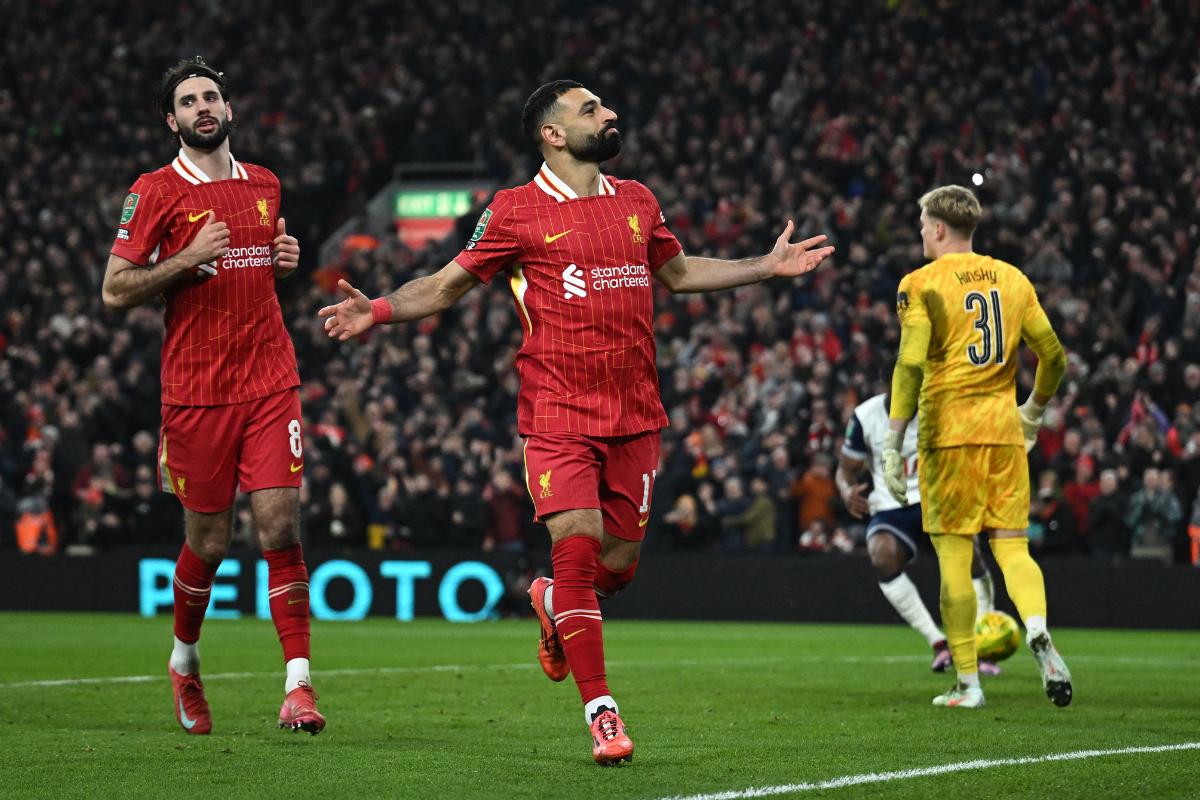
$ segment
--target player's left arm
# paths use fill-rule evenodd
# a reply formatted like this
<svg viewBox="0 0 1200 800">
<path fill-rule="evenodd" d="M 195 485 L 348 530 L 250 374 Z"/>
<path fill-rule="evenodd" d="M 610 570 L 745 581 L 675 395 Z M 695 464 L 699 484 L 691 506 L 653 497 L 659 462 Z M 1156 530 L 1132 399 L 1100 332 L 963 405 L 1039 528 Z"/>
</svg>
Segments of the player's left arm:
<svg viewBox="0 0 1200 800">
<path fill-rule="evenodd" d="M 835 251 L 833 246 L 817 247 L 828 238 L 823 234 L 795 243 L 790 242 L 795 223 L 789 220 L 771 252 L 764 256 L 737 260 L 690 257 L 680 252 L 663 264 L 654 274 L 673 293 L 709 292 L 759 282 L 774 277 L 795 277 L 811 271 Z"/>
<path fill-rule="evenodd" d="M 285 218 L 281 216 L 277 219 L 276 228 L 276 235 L 273 241 L 272 261 L 274 266 L 274 275 L 277 280 L 281 280 L 291 276 L 299 265 L 300 248 L 297 238 L 286 233 L 286 225 Z"/>
<path fill-rule="evenodd" d="M 900 346 L 892 381 L 888 431 L 885 435 L 882 458 L 887 487 L 899 503 L 907 505 L 907 481 L 904 474 L 904 463 L 900 452 L 909 421 L 915 416 L 932 332 L 932 328 L 919 287 L 915 286 L 911 273 L 901 281 L 897 297 L 897 308 L 901 324 Z"/>
<path fill-rule="evenodd" d="M 1057 390 L 1066 371 L 1066 353 L 1031 285 L 1031 298 L 1022 322 L 1021 337 L 1039 358 L 1035 375 L 1034 388 L 1024 404 L 1019 407 L 1023 435 L 1027 452 L 1033 449 L 1046 406 Z"/>
</svg>

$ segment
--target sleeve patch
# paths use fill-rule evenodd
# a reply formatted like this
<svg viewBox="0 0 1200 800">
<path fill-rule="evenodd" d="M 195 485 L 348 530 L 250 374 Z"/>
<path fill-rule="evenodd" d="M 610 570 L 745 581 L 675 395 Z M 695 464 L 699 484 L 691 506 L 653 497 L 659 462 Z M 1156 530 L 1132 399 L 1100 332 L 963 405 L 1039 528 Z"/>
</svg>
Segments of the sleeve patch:
<svg viewBox="0 0 1200 800">
<path fill-rule="evenodd" d="M 135 214 L 140 198 L 139 194 L 130 192 L 127 196 L 123 204 L 120 220 L 120 225 L 126 225 L 132 220 Z"/>
</svg>

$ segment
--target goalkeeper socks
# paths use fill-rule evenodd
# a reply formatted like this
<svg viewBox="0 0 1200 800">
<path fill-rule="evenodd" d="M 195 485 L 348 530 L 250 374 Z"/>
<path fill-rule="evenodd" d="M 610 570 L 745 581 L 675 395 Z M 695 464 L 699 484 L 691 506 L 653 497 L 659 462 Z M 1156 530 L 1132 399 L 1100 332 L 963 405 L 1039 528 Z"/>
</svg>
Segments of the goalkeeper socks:
<svg viewBox="0 0 1200 800">
<path fill-rule="evenodd" d="M 961 677 L 977 673 L 977 656 L 975 635 L 976 599 L 971 577 L 971 563 L 974 550 L 972 539 L 966 536 L 950 534 L 932 534 L 931 538 L 937 554 L 941 576 L 940 600 L 942 620 L 956 670 Z"/>
<path fill-rule="evenodd" d="M 990 572 L 985 570 L 981 576 L 972 579 L 977 599 L 977 620 L 985 614 L 994 610 L 994 584 Z"/>
<path fill-rule="evenodd" d="M 1047 609 L 1043 574 L 1029 553 L 1027 536 L 1017 537 L 991 538 L 990 547 L 1003 574 L 1007 591 L 1028 629 L 1033 618 L 1041 618 L 1043 627 Z"/>
<path fill-rule="evenodd" d="M 598 598 L 603 599 L 609 597 L 622 589 L 632 581 L 637 570 L 638 563 L 636 559 L 631 566 L 624 570 L 619 572 L 609 569 L 602 560 L 597 559 L 594 587 Z"/>
<path fill-rule="evenodd" d="M 310 653 L 309 587 L 307 570 L 304 563 L 301 544 L 275 550 L 264 550 L 263 554 L 268 566 L 268 596 L 272 619 L 282 646 L 285 663 L 301 659 L 307 664 Z"/>
<path fill-rule="evenodd" d="M 180 645 L 194 645 L 199 639 L 201 626 L 209 603 L 212 584 L 219 563 L 210 564 L 200 559 L 185 541 L 176 563 L 173 581 L 174 605 L 174 634 Z M 181 651 L 181 664 L 193 658 L 198 666 L 198 656 L 193 648 L 190 654 Z M 171 667 L 182 674 L 188 674 L 173 665 Z M 196 667 L 192 667 L 190 671 L 195 671 Z"/>
<path fill-rule="evenodd" d="M 594 586 L 596 566 L 601 546 L 599 539 L 584 535 L 570 535 L 554 543 L 552 547 L 555 611 L 554 619 L 558 637 L 584 703 L 609 694 L 605 672 L 602 633 L 602 619 Z"/>
<path fill-rule="evenodd" d="M 932 646 L 945 638 L 933 620 L 916 587 L 907 574 L 902 571 L 889 578 L 879 581 L 880 590 L 900 616 Z"/>
</svg>

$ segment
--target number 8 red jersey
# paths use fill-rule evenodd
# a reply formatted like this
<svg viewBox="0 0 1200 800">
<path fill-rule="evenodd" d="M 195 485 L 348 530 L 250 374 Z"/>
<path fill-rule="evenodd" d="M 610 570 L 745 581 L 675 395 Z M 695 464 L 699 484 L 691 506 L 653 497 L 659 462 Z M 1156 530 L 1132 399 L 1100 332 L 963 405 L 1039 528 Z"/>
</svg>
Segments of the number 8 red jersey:
<svg viewBox="0 0 1200 800">
<path fill-rule="evenodd" d="M 498 192 L 479 220 L 472 238 L 454 261 L 486 283 L 506 269 L 525 337 L 515 363 L 522 382 L 517 411 L 519 433 L 571 432 L 591 436 L 620 436 L 662 428 L 668 423 L 661 402 L 655 360 L 652 273 L 683 249 L 666 226 L 657 200 L 643 184 L 600 175 L 597 196 L 579 197 L 544 164 L 532 182 Z"/>
</svg>

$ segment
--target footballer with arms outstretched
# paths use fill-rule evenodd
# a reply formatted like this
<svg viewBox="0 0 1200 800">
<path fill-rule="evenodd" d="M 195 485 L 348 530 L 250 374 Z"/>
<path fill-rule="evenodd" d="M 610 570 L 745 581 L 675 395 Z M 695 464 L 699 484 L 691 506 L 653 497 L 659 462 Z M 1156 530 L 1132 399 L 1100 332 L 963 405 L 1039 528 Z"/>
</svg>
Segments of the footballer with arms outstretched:
<svg viewBox="0 0 1200 800">
<path fill-rule="evenodd" d="M 973 252 L 972 237 L 983 213 L 979 201 L 968 188 L 951 185 L 935 189 L 919 199 L 923 253 L 931 262 L 905 276 L 898 287 L 897 305 L 901 326 L 901 342 L 892 382 L 889 430 L 884 441 L 883 462 L 885 482 L 898 503 L 908 504 L 901 445 L 919 402 L 918 451 L 923 526 L 933 541 L 941 573 L 941 612 L 958 678 L 955 687 L 933 699 L 934 705 L 967 708 L 985 705 L 979 682 L 975 636 L 976 598 L 969 581 L 974 535 L 986 532 L 1007 589 L 1027 629 L 1027 643 L 1038 664 L 1046 694 L 1059 707 L 1072 701 L 1071 675 L 1047 632 L 1045 578 L 1029 552 L 1027 531 L 1030 497 L 1027 451 L 1033 448 L 1044 408 L 1057 389 L 1066 368 L 1065 353 L 1027 276 L 1010 264 Z M 1014 403 L 1018 349 L 1023 338 L 1038 356 L 1034 389 L 1023 405 Z"/>
<path fill-rule="evenodd" d="M 602 174 L 598 165 L 620 153 L 622 141 L 615 112 L 579 83 L 560 79 L 539 88 L 529 97 L 523 112 L 523 130 L 545 160 L 530 183 L 497 192 L 461 253 L 437 273 L 410 281 L 387 296 L 371 300 L 342 280 L 346 300 L 320 310 L 328 335 L 343 341 L 378 323 L 413 321 L 442 311 L 479 284 L 505 272 L 525 338 L 515 362 L 521 379 L 517 424 L 524 441 L 526 485 L 552 540 L 553 579 L 536 580 L 529 593 L 541 624 L 537 655 L 547 676 L 558 682 L 573 674 L 582 699 L 597 764 L 632 760 L 633 746 L 606 681 L 599 599 L 620 590 L 634 578 L 648 517 L 659 456 L 659 430 L 667 425 L 655 365 L 652 277 L 675 293 L 712 291 L 809 272 L 834 251 L 819 235 L 793 245 L 791 220 L 766 256 L 734 261 L 685 256 L 668 228 L 655 196 L 642 184 Z"/>
<path fill-rule="evenodd" d="M 299 540 L 298 493 L 304 464 L 296 357 L 276 298 L 276 280 L 289 276 L 299 265 L 299 243 L 286 232 L 278 178 L 266 168 L 234 160 L 227 137 L 233 118 L 223 74 L 197 58 L 179 62 L 164 73 L 158 97 L 159 109 L 181 148 L 169 165 L 140 176 L 127 194 L 103 283 L 103 301 L 111 309 L 126 309 L 162 296 L 167 304 L 161 363 L 162 422 L 158 463 L 161 490 L 175 495 L 185 509 L 185 543 L 177 560 L 173 582 L 175 645 L 169 660 L 176 719 L 189 734 L 209 734 L 213 724 L 200 677 L 197 643 L 215 575 L 232 538 L 232 505 L 237 487 L 249 493 L 255 528 L 268 566 L 270 609 L 286 660 L 285 697 L 279 716 L 279 726 L 316 734 L 325 726 L 309 681 L 310 636 L 308 578 Z"/>
</svg>

